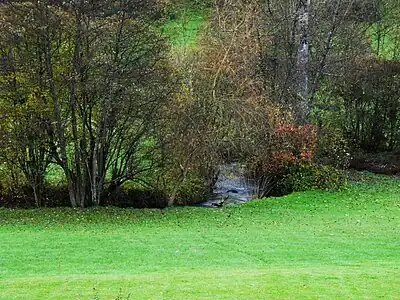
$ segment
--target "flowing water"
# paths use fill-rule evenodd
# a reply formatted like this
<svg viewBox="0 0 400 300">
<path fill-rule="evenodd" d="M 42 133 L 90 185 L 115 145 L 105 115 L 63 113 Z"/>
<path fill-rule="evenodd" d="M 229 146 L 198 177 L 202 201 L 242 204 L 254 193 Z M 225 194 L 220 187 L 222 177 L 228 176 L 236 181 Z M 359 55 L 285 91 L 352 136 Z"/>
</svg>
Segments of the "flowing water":
<svg viewBox="0 0 400 300">
<path fill-rule="evenodd" d="M 219 174 L 213 193 L 203 202 L 198 204 L 199 206 L 206 207 L 219 207 L 234 204 L 240 204 L 249 201 L 254 195 L 256 190 L 255 186 L 245 175 L 245 166 L 238 163 L 232 163 L 219 166 Z"/>
</svg>

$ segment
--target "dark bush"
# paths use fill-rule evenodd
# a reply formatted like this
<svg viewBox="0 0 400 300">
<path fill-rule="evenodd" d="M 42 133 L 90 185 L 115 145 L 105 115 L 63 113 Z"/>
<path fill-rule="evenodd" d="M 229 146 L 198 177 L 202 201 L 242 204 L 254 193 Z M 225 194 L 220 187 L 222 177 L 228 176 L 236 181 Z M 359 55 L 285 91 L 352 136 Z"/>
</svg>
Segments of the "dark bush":
<svg viewBox="0 0 400 300">
<path fill-rule="evenodd" d="M 34 198 L 32 189 L 30 186 L 24 185 L 17 188 L 19 189 L 11 189 L 0 185 L 0 207 L 17 208 L 33 208 L 37 207 Z M 43 196 L 41 207 L 69 207 L 70 205 L 68 190 L 66 186 L 46 186 L 44 191 Z"/>
<path fill-rule="evenodd" d="M 126 208 L 128 207 L 137 208 L 165 208 L 167 205 L 167 197 L 161 192 L 154 191 L 150 190 L 145 190 L 130 188 L 117 187 L 117 188 L 104 192 L 101 198 L 101 205 L 106 206 L 114 206 Z"/>
<path fill-rule="evenodd" d="M 109 206 L 141 208 L 163 208 L 167 206 L 167 198 L 163 193 L 155 191 L 126 188 L 120 188 L 120 187 L 110 191 L 104 192 L 101 199 L 101 205 L 105 206 Z M 17 189 L 10 189 L 0 185 L 0 207 L 15 208 L 35 208 L 36 206 L 31 187 L 27 186 L 22 186 Z M 63 185 L 50 185 L 45 187 L 42 204 L 42 207 L 70 207 L 69 195 L 67 186 Z"/>
<path fill-rule="evenodd" d="M 400 62 L 396 61 L 387 61 L 369 57 L 354 60 L 348 68 L 353 71 L 345 77 L 337 79 L 334 83 L 333 93 L 338 97 L 337 101 L 343 100 L 345 110 L 341 113 L 346 117 L 343 121 L 343 130 L 347 136 L 348 140 L 353 142 L 355 147 L 367 152 L 374 152 L 395 151 L 400 149 L 400 99 L 399 95 L 400 75 Z"/>
</svg>

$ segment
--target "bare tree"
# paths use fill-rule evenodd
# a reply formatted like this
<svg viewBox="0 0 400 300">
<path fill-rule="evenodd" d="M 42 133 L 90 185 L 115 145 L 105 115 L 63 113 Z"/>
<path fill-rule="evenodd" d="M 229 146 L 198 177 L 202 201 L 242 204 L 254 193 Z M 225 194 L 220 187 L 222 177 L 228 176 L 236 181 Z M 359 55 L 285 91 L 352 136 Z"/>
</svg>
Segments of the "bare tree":
<svg viewBox="0 0 400 300">
<path fill-rule="evenodd" d="M 299 123 L 306 123 L 309 119 L 309 115 L 314 105 L 315 96 L 319 89 L 321 83 L 326 77 L 340 75 L 343 71 L 340 64 L 363 52 L 365 48 L 359 48 L 364 44 L 359 40 L 365 29 L 363 23 L 367 17 L 355 20 L 352 16 L 357 12 L 353 1 L 338 0 L 330 1 L 288 0 L 284 1 L 265 0 L 261 2 L 260 7 L 264 10 L 260 22 L 259 31 L 260 39 L 265 43 L 260 53 L 267 86 L 276 101 L 285 102 L 292 107 Z"/>
</svg>

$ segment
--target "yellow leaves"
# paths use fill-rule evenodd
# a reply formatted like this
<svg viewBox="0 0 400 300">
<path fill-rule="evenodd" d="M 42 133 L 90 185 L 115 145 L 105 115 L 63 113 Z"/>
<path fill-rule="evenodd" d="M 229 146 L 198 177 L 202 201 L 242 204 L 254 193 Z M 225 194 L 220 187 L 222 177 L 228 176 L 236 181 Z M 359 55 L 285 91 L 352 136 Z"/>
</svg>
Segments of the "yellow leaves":
<svg viewBox="0 0 400 300">
<path fill-rule="evenodd" d="M 32 122 L 34 123 L 39 120 L 51 116 L 51 103 L 46 101 L 46 97 L 40 90 L 36 88 L 33 92 L 21 95 L 22 101 L 17 103 L 13 103 L 10 101 L 1 103 L 2 112 L 3 116 L 2 120 L 4 127 L 15 128 L 15 124 L 26 124 Z M 30 124 L 33 126 L 35 124 Z"/>
<path fill-rule="evenodd" d="M 28 81 L 27 74 L 24 72 L 17 72 L 19 71 L 11 73 L 2 75 L 1 77 L 0 75 L 0 84 L 15 84 L 24 85 L 28 83 Z"/>
</svg>

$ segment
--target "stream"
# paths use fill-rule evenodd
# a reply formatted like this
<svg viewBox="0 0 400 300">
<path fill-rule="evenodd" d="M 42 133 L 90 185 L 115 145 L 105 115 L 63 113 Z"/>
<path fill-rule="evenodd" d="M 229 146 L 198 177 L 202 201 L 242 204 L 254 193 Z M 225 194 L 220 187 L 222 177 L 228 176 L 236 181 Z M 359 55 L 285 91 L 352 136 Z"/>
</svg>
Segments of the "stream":
<svg viewBox="0 0 400 300">
<path fill-rule="evenodd" d="M 234 204 L 238 204 L 246 202 L 252 199 L 256 190 L 255 186 L 245 175 L 245 166 L 238 163 L 232 163 L 219 166 L 219 175 L 213 191 L 205 201 L 197 204 L 197 206 L 215 208 Z"/>
</svg>

